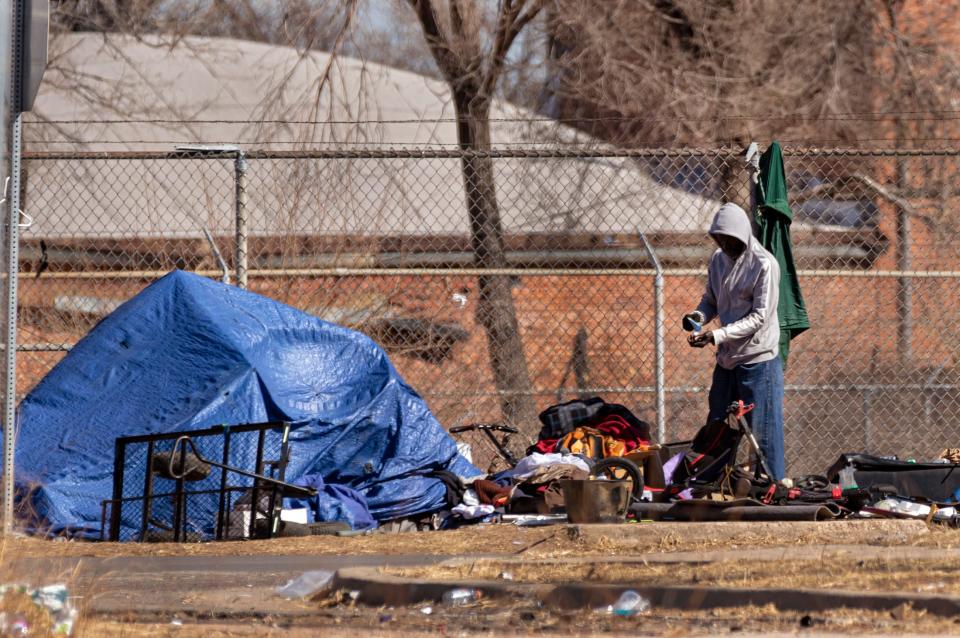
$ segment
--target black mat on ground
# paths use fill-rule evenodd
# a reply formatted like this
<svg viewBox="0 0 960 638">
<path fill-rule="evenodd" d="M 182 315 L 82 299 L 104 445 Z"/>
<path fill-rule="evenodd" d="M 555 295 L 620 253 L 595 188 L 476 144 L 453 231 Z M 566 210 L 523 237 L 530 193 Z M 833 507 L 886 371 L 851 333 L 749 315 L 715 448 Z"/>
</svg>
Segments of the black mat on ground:
<svg viewBox="0 0 960 638">
<path fill-rule="evenodd" d="M 839 507 L 832 503 L 821 504 L 767 505 L 753 499 L 739 499 L 731 501 L 716 501 L 701 499 L 693 499 L 672 503 L 634 503 L 629 509 L 640 519 L 675 521 L 808 521 L 830 520 L 840 515 Z"/>
</svg>

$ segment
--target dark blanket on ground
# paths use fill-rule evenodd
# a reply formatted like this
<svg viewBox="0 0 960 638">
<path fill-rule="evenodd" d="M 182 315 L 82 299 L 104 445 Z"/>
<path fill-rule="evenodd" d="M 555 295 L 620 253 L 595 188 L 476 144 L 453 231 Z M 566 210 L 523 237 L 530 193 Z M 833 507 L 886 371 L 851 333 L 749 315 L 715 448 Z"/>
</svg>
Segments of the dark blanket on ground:
<svg viewBox="0 0 960 638">
<path fill-rule="evenodd" d="M 841 513 L 839 508 L 835 503 L 813 504 L 767 505 L 752 499 L 739 499 L 731 501 L 714 501 L 706 499 L 695 499 L 670 503 L 651 503 L 641 502 L 633 504 L 630 509 L 639 519 L 685 521 L 815 521 L 836 518 Z"/>
</svg>

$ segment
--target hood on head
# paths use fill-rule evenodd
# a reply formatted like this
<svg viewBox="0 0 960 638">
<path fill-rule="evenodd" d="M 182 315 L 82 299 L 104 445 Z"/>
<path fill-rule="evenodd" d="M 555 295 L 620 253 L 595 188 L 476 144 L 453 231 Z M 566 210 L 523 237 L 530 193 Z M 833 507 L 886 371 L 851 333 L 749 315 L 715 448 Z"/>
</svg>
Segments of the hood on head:
<svg viewBox="0 0 960 638">
<path fill-rule="evenodd" d="M 724 203 L 715 215 L 708 234 L 721 234 L 733 237 L 741 241 L 744 245 L 749 246 L 752 235 L 752 229 L 750 220 L 746 212 L 736 204 L 730 203 Z"/>
</svg>

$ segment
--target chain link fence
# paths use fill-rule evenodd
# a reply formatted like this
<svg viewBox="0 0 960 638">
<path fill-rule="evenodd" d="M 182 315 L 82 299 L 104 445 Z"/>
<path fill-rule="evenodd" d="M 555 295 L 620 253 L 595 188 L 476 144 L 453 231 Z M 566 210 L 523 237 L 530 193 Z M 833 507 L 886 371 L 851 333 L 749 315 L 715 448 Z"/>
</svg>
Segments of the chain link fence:
<svg viewBox="0 0 960 638">
<path fill-rule="evenodd" d="M 34 224 L 22 234 L 18 388 L 25 393 L 100 319 L 172 268 L 192 270 L 286 302 L 315 316 L 366 332 L 389 352 L 396 367 L 446 426 L 508 418 L 535 432 L 535 412 L 562 399 L 595 394 L 626 405 L 647 420 L 660 425 L 667 440 L 688 437 L 704 422 L 713 352 L 689 348 L 678 318 L 699 303 L 712 244 L 705 232 L 721 201 L 749 204 L 748 177 L 740 154 L 726 149 L 629 151 L 512 148 L 482 153 L 443 150 L 151 153 L 35 153 L 25 157 L 24 207 Z M 953 425 L 960 414 L 956 353 L 960 321 L 957 311 L 960 235 L 951 184 L 960 164 L 960 152 L 828 151 L 787 149 L 785 162 L 794 214 L 793 242 L 812 328 L 794 341 L 786 374 L 787 470 L 793 475 L 821 471 L 843 451 L 930 458 L 957 442 Z"/>
</svg>

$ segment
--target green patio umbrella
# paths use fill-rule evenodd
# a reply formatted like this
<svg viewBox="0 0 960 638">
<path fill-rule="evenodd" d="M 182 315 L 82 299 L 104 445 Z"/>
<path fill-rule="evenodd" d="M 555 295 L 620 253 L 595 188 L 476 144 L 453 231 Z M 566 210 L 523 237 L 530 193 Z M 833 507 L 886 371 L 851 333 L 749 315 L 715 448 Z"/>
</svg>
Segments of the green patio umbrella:
<svg viewBox="0 0 960 638">
<path fill-rule="evenodd" d="M 762 245 L 777 258 L 780 269 L 780 281 L 778 315 L 781 332 L 780 343 L 780 355 L 785 369 L 791 340 L 810 327 L 809 321 L 797 275 L 793 254 L 790 231 L 793 215 L 788 202 L 786 179 L 781 148 L 779 143 L 774 140 L 761 156 L 759 163 L 759 178 L 756 187 L 756 225 L 758 238 Z"/>
</svg>

